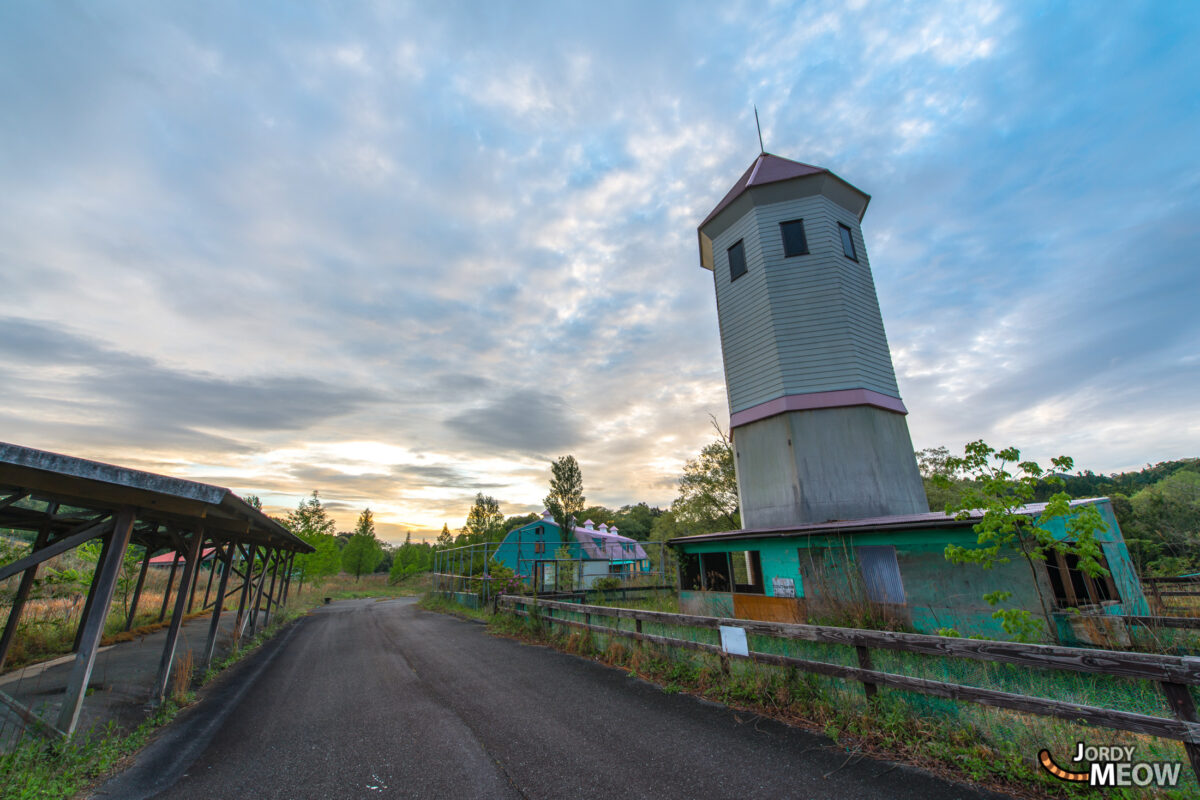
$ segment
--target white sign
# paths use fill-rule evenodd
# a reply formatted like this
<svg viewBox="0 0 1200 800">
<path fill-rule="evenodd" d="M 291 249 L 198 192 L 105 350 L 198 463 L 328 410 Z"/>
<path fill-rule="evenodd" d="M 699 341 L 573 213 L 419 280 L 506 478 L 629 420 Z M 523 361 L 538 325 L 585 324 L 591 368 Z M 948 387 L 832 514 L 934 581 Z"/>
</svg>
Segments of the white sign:
<svg viewBox="0 0 1200 800">
<path fill-rule="evenodd" d="M 749 654 L 746 632 L 743 628 L 728 626 L 720 626 L 720 633 L 722 649 L 727 653 L 735 655 L 748 656 Z"/>
<path fill-rule="evenodd" d="M 793 598 L 796 596 L 794 579 L 788 578 L 775 577 L 773 580 L 773 595 L 776 597 Z"/>
</svg>

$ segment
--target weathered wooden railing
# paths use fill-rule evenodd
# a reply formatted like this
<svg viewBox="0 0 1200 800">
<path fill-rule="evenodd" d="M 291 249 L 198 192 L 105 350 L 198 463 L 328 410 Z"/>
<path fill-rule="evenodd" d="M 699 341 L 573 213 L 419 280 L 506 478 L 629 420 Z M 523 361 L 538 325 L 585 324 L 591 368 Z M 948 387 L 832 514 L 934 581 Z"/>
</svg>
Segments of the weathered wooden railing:
<svg viewBox="0 0 1200 800">
<path fill-rule="evenodd" d="M 1172 610 L 1180 610 L 1179 607 L 1170 608 L 1164 598 L 1195 597 L 1200 597 L 1200 577 L 1194 576 L 1180 577 L 1143 578 L 1142 583 L 1148 590 L 1148 597 L 1153 599 L 1156 613 L 1165 614 Z M 1194 606 L 1190 608 L 1186 606 L 1181 609 L 1186 613 L 1197 610 Z"/>
<path fill-rule="evenodd" d="M 543 610 L 542 621 L 670 647 L 683 648 L 862 682 L 868 697 L 874 696 L 876 687 L 881 686 L 1063 719 L 1094 726 L 1146 734 L 1183 742 L 1193 769 L 1200 778 L 1200 723 L 1189 687 L 1200 685 L 1200 658 L 945 637 L 939 636 L 700 616 L 567 603 L 503 594 L 497 605 L 523 617 L 534 604 Z M 879 671 L 872 668 L 870 649 L 883 649 L 920 654 L 1149 680 L 1158 683 L 1176 719 L 1116 710 Z M 860 667 L 754 651 L 745 656 L 725 652 L 720 645 L 642 633 L 643 621 L 671 626 L 714 629 L 729 625 L 762 636 L 855 647 Z M 635 621 L 634 631 L 594 623 L 595 618 L 627 619 Z M 554 616 L 555 610 L 583 616 L 582 620 Z"/>
</svg>

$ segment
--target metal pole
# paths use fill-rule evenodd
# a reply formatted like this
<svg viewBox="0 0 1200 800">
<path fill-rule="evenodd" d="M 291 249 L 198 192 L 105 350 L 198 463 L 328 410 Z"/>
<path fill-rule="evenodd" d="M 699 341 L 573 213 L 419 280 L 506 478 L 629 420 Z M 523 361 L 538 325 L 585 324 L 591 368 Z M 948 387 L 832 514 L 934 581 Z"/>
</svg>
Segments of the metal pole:
<svg viewBox="0 0 1200 800">
<path fill-rule="evenodd" d="M 163 700 L 169 680 L 180 628 L 189 600 L 187 593 L 181 591 L 177 593 L 177 597 L 164 647 L 161 655 L 159 668 L 151 697 L 151 703 L 158 704 Z M 199 556 L 204 538 L 203 531 L 195 531 L 188 547 L 182 580 L 180 588 L 186 587 L 193 581 L 197 573 Z"/>
<path fill-rule="evenodd" d="M 148 568 L 153 550 L 148 543 L 139 573 L 124 630 L 129 631 L 135 618 L 136 613 Z"/>
<path fill-rule="evenodd" d="M 180 559 L 180 553 L 177 546 L 176 547 L 172 564 L 164 594 L 158 622 L 162 622 L 165 617 L 169 602 L 172 588 L 175 576 Z"/>
<path fill-rule="evenodd" d="M 3 634 L 0 638 L 0 668 L 2 668 L 12 643 L 24 605 L 32 588 L 39 565 L 33 565 L 23 573 L 7 619 Z M 48 528 L 43 527 L 38 534 L 33 547 L 33 553 L 44 547 L 49 537 Z"/>
<path fill-rule="evenodd" d="M 220 617 L 222 612 L 235 545 L 231 540 L 222 554 L 222 564 L 221 577 L 219 581 L 208 635 L 203 655 L 202 664 L 206 670 L 210 667 L 219 628 Z"/>
<path fill-rule="evenodd" d="M 95 601 L 85 619 L 80 623 L 83 633 L 67 683 L 57 727 L 68 736 L 74 732 L 95 660 L 96 654 L 104 629 L 104 625 L 115 589 L 117 576 L 131 536 L 137 511 L 130 507 L 122 507 L 116 517 L 113 531 L 110 535 L 106 556 L 97 566 L 98 580 L 92 582 L 95 593 Z"/>
</svg>

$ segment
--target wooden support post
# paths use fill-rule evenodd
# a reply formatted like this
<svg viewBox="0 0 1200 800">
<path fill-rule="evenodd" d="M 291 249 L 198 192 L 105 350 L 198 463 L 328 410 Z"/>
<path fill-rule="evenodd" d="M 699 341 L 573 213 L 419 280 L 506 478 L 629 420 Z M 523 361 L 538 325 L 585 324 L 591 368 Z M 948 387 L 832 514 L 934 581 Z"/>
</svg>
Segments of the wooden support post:
<svg viewBox="0 0 1200 800">
<path fill-rule="evenodd" d="M 35 563 L 23 573 L 13 600 L 3 633 L 0 637 L 0 670 L 2 668 L 14 638 L 21 614 L 33 585 L 39 565 Z M 36 538 L 33 549 L 35 551 L 44 547 L 49 536 L 48 529 L 43 527 Z"/>
<path fill-rule="evenodd" d="M 252 637 L 257 630 L 258 613 L 266 580 L 267 565 L 270 559 L 271 554 L 271 550 L 264 548 L 264 552 L 262 564 L 262 568 L 260 572 L 257 585 L 254 591 L 254 600 L 251 609 L 249 620 L 249 635 Z"/>
<path fill-rule="evenodd" d="M 0 690 L 0 705 L 7 706 L 25 725 L 26 730 L 32 729 L 45 738 L 52 741 L 62 739 L 66 734 L 44 720 L 29 708 L 4 692 Z"/>
<path fill-rule="evenodd" d="M 267 593 L 267 603 L 264 612 L 263 627 L 266 628 L 269 624 L 271 613 L 272 603 L 278 605 L 275 594 L 277 575 L 281 557 L 280 551 L 276 550 L 272 562 L 270 583 L 270 587 Z"/>
<path fill-rule="evenodd" d="M 126 632 L 132 628 L 144 583 L 153 551 L 147 543 L 145 554 L 141 565 L 132 600 L 124 628 Z"/>
<path fill-rule="evenodd" d="M 257 545 L 251 545 L 247 548 L 241 549 L 245 562 L 243 570 L 243 580 L 237 613 L 235 618 L 234 633 L 235 639 L 241 640 L 247 618 L 246 612 L 250 593 L 252 588 L 253 566 Z"/>
<path fill-rule="evenodd" d="M 199 555 L 202 550 L 204 535 L 203 530 L 198 530 L 193 533 L 192 540 L 189 544 L 182 579 L 170 623 L 150 701 L 156 705 L 162 702 L 168 685 L 180 628 L 189 600 L 188 593 L 182 590 L 194 582 L 198 567 Z"/>
<path fill-rule="evenodd" d="M 1185 722 L 1200 722 L 1189 686 L 1182 684 L 1170 682 L 1162 682 L 1160 686 L 1176 718 Z M 1196 776 L 1200 779 L 1200 745 L 1190 742 L 1184 742 L 1185 750 Z"/>
<path fill-rule="evenodd" d="M 294 560 L 296 555 L 296 551 L 291 551 L 288 556 L 282 596 L 282 604 L 287 605 L 290 589 L 290 584 L 294 569 Z"/>
<path fill-rule="evenodd" d="M 192 575 L 188 593 L 187 614 L 192 613 L 194 605 L 195 594 L 199 579 L 201 564 L 204 548 L 204 541 L 201 540 L 199 549 L 197 551 L 197 563 L 192 571 Z"/>
<path fill-rule="evenodd" d="M 176 547 L 172 564 L 165 589 L 162 603 L 158 620 L 160 623 L 164 620 L 168 606 L 176 572 L 181 557 L 177 546 Z"/>
<path fill-rule="evenodd" d="M 0 581 L 20 573 L 53 557 L 74 548 L 90 539 L 107 534 L 112 526 L 111 515 L 105 515 L 97 520 L 91 520 L 25 557 L 8 563 L 0 568 Z"/>
<path fill-rule="evenodd" d="M 76 632 L 72 647 L 72 652 L 78 652 L 82 642 L 84 627 L 83 621 L 88 617 L 95 602 L 97 585 L 101 574 L 101 565 L 105 563 L 111 548 L 113 537 L 110 533 L 103 541 L 101 552 L 90 583 L 87 596 Z"/>
<path fill-rule="evenodd" d="M 219 581 L 208 635 L 201 663 L 206 671 L 211 665 L 222 611 L 235 548 L 235 544 L 231 541 L 223 552 L 219 547 L 217 552 L 222 554 L 222 564 L 221 577 Z"/>
<path fill-rule="evenodd" d="M 1159 590 L 1159 583 L 1157 579 L 1151 578 L 1147 580 L 1149 581 L 1155 598 L 1157 607 L 1153 613 L 1157 615 L 1166 615 L 1166 607 Z"/>
<path fill-rule="evenodd" d="M 874 670 L 870 653 L 869 648 L 865 646 L 859 645 L 856 647 L 858 662 L 861 669 L 868 670 Z M 877 694 L 877 686 L 875 683 L 863 682 L 863 687 L 866 697 L 870 700 L 874 699 Z"/>
<path fill-rule="evenodd" d="M 214 577 L 215 577 L 217 564 L 219 563 L 219 556 L 221 549 L 215 540 L 211 541 L 214 550 L 210 565 L 209 572 L 202 608 L 207 608 L 209 604 L 209 600 Z"/>
<path fill-rule="evenodd" d="M 82 636 L 68 680 L 57 727 L 68 736 L 74 732 L 95 660 L 97 650 L 104 630 L 104 626 L 115 589 L 120 568 L 131 536 L 136 514 L 135 508 L 123 507 L 117 514 L 106 555 L 97 566 L 98 580 L 92 581 L 95 592 L 92 608 L 81 623 Z"/>
</svg>

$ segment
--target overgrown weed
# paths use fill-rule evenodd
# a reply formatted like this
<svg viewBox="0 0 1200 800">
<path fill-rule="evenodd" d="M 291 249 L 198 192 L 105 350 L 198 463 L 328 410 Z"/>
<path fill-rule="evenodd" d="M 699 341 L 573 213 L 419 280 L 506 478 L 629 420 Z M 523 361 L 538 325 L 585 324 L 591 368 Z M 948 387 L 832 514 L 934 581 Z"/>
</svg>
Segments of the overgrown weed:
<svg viewBox="0 0 1200 800">
<path fill-rule="evenodd" d="M 584 637 L 529 624 L 531 619 L 501 612 L 488 626 L 496 633 L 553 646 L 597 660 L 659 684 L 666 692 L 690 694 L 823 733 L 843 747 L 856 748 L 868 755 L 910 763 L 953 780 L 973 782 L 1024 797 L 1094 798 L 1093 788 L 1063 782 L 1045 773 L 1034 759 L 1043 747 L 1065 759 L 1081 739 L 1091 744 L 1135 745 L 1141 759 L 1182 761 L 1179 788 L 1107 789 L 1104 796 L 1129 800 L 1146 797 L 1176 800 L 1197 797 L 1197 784 L 1180 743 L 952 701 L 881 688 L 873 701 L 867 702 L 860 685 L 820 675 L 737 660 L 724 669 L 720 658 L 713 654 L 673 650 L 594 632 L 587 640 L 590 646 L 583 647 Z"/>
</svg>

